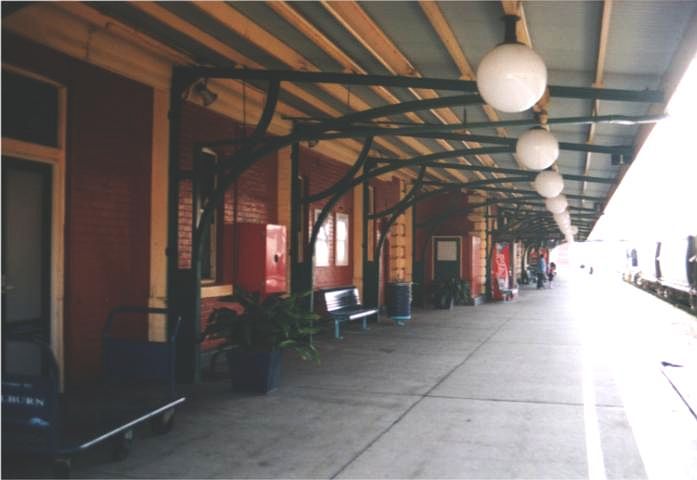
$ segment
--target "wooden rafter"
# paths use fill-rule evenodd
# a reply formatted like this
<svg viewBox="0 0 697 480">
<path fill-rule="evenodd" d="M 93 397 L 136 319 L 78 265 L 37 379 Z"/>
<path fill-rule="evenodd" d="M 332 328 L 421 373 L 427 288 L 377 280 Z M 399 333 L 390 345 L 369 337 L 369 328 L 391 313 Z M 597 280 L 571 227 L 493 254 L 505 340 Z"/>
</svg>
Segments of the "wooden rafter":
<svg viewBox="0 0 697 480">
<path fill-rule="evenodd" d="M 607 49 L 611 14 L 612 12 L 613 0 L 604 0 L 601 23 L 594 81 L 593 86 L 599 88 L 603 86 L 605 61 Z M 596 124 L 591 124 L 588 129 L 588 133 L 586 139 L 586 143 L 592 144 L 596 133 Z M 592 152 L 587 152 L 583 171 L 583 175 L 587 175 L 590 170 L 592 158 Z M 600 111 L 600 103 L 597 99 L 593 102 L 592 115 L 598 115 Z M 587 182 L 583 182 L 581 189 L 581 194 L 585 193 L 587 186 Z"/>
<path fill-rule="evenodd" d="M 134 2 L 132 6 L 151 16 L 171 28 L 185 35 L 237 64 L 250 68 L 263 69 L 262 65 L 251 59 L 214 37 L 153 2 Z M 318 110 L 331 116 L 338 116 L 342 113 L 309 94 L 298 86 L 285 81 L 282 88 L 289 93 L 299 98 Z M 382 144 L 396 155 L 403 158 L 408 157 L 407 154 L 390 143 L 386 142 Z M 360 144 L 354 141 L 356 149 L 360 149 Z M 253 91 L 252 87 L 248 85 L 246 89 Z"/>
<path fill-rule="evenodd" d="M 295 9 L 285 2 L 277 1 L 268 1 L 267 5 L 291 25 L 342 66 L 348 72 L 359 74 L 367 74 L 368 72 L 304 17 Z M 370 88 L 379 96 L 389 103 L 394 104 L 400 103 L 399 99 L 386 88 L 382 86 L 374 86 Z M 403 141 L 420 154 L 425 154 L 430 152 L 429 148 L 414 138 L 402 137 Z M 423 120 L 416 114 L 412 112 L 405 114 L 408 118 L 416 123 L 423 123 Z M 453 176 L 465 178 L 460 172 L 451 172 Z M 428 173 L 433 173 L 430 168 Z"/>
<path fill-rule="evenodd" d="M 193 2 L 193 4 L 232 31 L 244 38 L 251 44 L 265 51 L 287 65 L 292 69 L 315 72 L 319 73 L 320 69 L 298 52 L 242 14 L 231 5 L 220 2 Z M 361 111 L 372 107 L 359 96 L 349 91 L 346 87 L 336 84 L 318 84 L 319 87 L 341 102 L 347 102 L 350 109 Z M 378 138 L 375 143 L 379 144 L 403 158 L 409 155 L 383 138 Z M 419 141 L 410 138 L 401 140 L 412 148 Z M 444 178 L 439 172 L 432 169 L 428 172 L 439 178 Z"/>
<path fill-rule="evenodd" d="M 321 71 L 294 49 L 256 24 L 232 7 L 222 2 L 193 2 L 193 4 L 242 37 L 250 43 L 272 55 L 293 69 L 308 71 Z M 347 102 L 349 108 L 356 110 L 364 110 L 370 108 L 370 105 L 357 95 L 353 94 L 344 86 L 329 84 L 320 84 L 319 87 L 341 102 Z M 405 157 L 406 153 L 385 139 L 378 139 L 376 142 L 400 157 Z"/>
<path fill-rule="evenodd" d="M 516 24 L 516 34 L 517 40 L 531 48 L 534 48 L 527 22 L 522 0 L 502 0 L 501 4 L 505 15 L 514 15 L 519 17 L 519 21 Z M 548 114 L 548 108 L 550 97 L 549 88 L 546 88 L 545 92 L 540 100 L 533 106 L 533 110 L 538 114 L 541 122 L 546 125 Z M 551 168 L 555 171 L 559 172 L 559 167 L 556 161 Z"/>
<path fill-rule="evenodd" d="M 454 33 L 437 2 L 431 1 L 420 0 L 419 3 L 423 11 L 426 16 L 456 65 L 461 74 L 461 78 L 469 80 L 476 80 L 476 75 Z M 484 103 L 482 107 L 487 117 L 492 121 L 499 121 L 500 119 L 495 109 Z M 499 126 L 496 130 L 499 136 L 506 137 L 509 135 L 505 128 Z"/>
<path fill-rule="evenodd" d="M 420 77 L 420 73 L 416 69 L 394 43 L 370 17 L 357 2 L 353 1 L 330 2 L 325 0 L 321 2 L 325 9 L 375 57 L 391 74 Z M 459 123 L 460 121 L 456 114 L 449 108 L 442 108 L 430 111 L 443 123 L 448 124 Z M 408 89 L 417 99 L 429 99 L 438 97 L 438 93 L 432 89 L 414 88 Z M 482 155 L 477 157 L 483 165 L 492 166 L 496 165 L 491 157 Z M 462 142 L 470 148 L 479 148 L 475 142 Z M 450 149 L 454 149 L 449 145 Z"/>
<path fill-rule="evenodd" d="M 526 45 L 531 48 L 534 48 L 527 22 L 522 0 L 502 0 L 501 3 L 504 14 L 518 16 L 520 20 L 516 23 L 516 34 L 518 41 Z M 533 108 L 537 113 L 541 114 L 541 120 L 543 121 L 547 114 L 549 99 L 549 92 L 547 89 L 546 92 Z"/>
</svg>

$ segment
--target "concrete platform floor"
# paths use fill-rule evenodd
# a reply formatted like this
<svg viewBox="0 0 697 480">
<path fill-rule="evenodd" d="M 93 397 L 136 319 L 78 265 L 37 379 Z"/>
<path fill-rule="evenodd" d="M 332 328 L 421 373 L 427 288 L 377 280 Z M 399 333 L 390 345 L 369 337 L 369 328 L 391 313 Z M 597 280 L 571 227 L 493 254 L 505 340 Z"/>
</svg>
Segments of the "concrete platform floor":
<svg viewBox="0 0 697 480">
<path fill-rule="evenodd" d="M 403 329 L 383 319 L 364 333 L 357 324 L 347 327 L 344 341 L 319 338 L 322 361 L 318 366 L 285 355 L 281 389 L 264 397 L 232 393 L 225 381 L 209 382 L 189 390 L 189 401 L 178 413 L 174 430 L 166 436 L 156 437 L 145 428 L 139 431 L 130 458 L 118 463 L 108 463 L 108 449 L 97 449 L 76 459 L 73 476 L 97 478 L 493 478 L 651 478 L 662 479 L 697 478 L 697 422 L 660 372 L 660 361 L 692 362 L 697 354 L 697 319 L 625 284 L 586 275 L 568 278 L 572 272 L 561 272 L 554 289 L 523 288 L 514 302 L 455 308 L 451 311 L 420 310 Z"/>
</svg>

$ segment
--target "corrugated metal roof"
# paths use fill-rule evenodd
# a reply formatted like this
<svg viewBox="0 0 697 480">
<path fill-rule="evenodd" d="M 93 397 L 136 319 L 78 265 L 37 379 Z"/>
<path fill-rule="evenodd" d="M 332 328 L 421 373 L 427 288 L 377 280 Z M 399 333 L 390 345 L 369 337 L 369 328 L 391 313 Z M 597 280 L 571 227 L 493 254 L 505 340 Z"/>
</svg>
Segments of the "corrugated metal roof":
<svg viewBox="0 0 697 480">
<path fill-rule="evenodd" d="M 651 1 L 644 2 L 630 1 L 615 1 L 614 5 L 609 37 L 606 68 L 608 72 L 637 75 L 662 76 L 670 62 L 674 52 L 697 9 L 697 2 Z"/>
<path fill-rule="evenodd" d="M 550 74 L 550 82 L 583 86 L 589 86 L 593 80 L 596 63 L 596 55 L 598 47 L 601 21 L 602 3 L 585 1 L 541 2 L 524 2 L 525 12 L 534 49 L 543 57 L 550 72 L 573 72 L 573 76 L 588 72 L 590 81 L 574 82 L 568 83 L 555 78 L 554 74 Z"/>
<path fill-rule="evenodd" d="M 697 2 L 648 1 L 640 2 L 615 0 L 613 4 L 603 73 L 604 87 L 637 90 L 656 89 L 697 10 Z M 563 2 L 534 1 L 522 3 L 534 49 L 546 60 L 549 84 L 585 87 L 592 86 L 595 78 L 604 3 L 583 1 Z M 356 3 L 373 20 L 395 47 L 423 77 L 460 78 L 460 70 L 417 2 L 381 2 Z M 504 25 L 501 19 L 504 10 L 500 2 L 452 2 L 437 3 L 467 60 L 474 71 L 484 55 L 503 40 Z M 126 2 L 95 3 L 91 6 L 191 56 L 194 61 L 203 65 L 230 66 L 233 62 Z M 321 71 L 338 72 L 344 69 L 339 62 L 263 2 L 229 2 L 229 7 L 235 9 L 298 53 Z M 290 6 L 346 55 L 370 74 L 389 75 L 390 71 L 343 25 L 320 2 L 291 2 Z M 189 2 L 166 2 L 159 5 L 238 51 L 267 69 L 288 69 L 288 63 L 262 45 L 256 45 Z M 616 178 L 621 168 L 612 164 L 610 155 L 593 153 L 586 173 L 586 152 L 562 150 L 557 163 L 562 173 Z M 638 126 L 597 124 L 592 143 L 609 146 L 632 145 Z M 550 118 L 589 116 L 595 103 L 590 99 L 552 98 L 546 106 Z M 644 115 L 652 108 L 650 104 L 602 100 L 599 114 Z M 586 143 L 590 128 L 587 124 L 551 125 L 551 130 L 561 142 Z M 338 98 L 316 85 L 300 84 L 304 92 L 342 113 L 350 113 L 349 98 Z M 351 86 L 350 94 L 374 107 L 387 104 L 386 99 L 368 86 Z M 283 91 L 281 100 L 312 117 L 323 117 L 327 114 L 311 106 L 305 100 Z M 480 106 L 451 108 L 461 123 L 465 109 L 467 123 L 490 121 Z M 517 168 L 517 163 L 511 154 L 490 155 L 498 167 Z M 611 188 L 608 184 L 588 183 L 584 192 L 591 195 L 605 196 Z M 405 88 L 388 88 L 389 92 L 402 102 L 415 100 L 415 93 Z M 500 120 L 529 119 L 533 112 L 509 113 L 496 112 Z M 434 152 L 443 150 L 442 142 L 420 137 L 419 142 L 427 149 Z M 440 124 L 438 118 L 428 111 L 418 111 L 417 115 L 427 124 Z M 578 194 L 583 191 L 582 182 L 568 181 L 564 191 Z M 396 138 L 387 139 L 411 156 L 417 152 Z M 495 136 L 498 132 L 491 126 L 472 129 L 475 134 Z M 509 137 L 517 137 L 530 127 L 506 127 Z M 406 115 L 394 115 L 392 121 L 409 122 Z M 447 141 L 452 148 L 463 148 L 462 141 Z M 437 92 L 443 97 L 458 92 Z M 470 154 L 469 162 L 480 164 Z"/>
<path fill-rule="evenodd" d="M 447 52 L 441 46 L 440 40 L 426 18 L 417 2 L 404 2 L 377 1 L 362 3 L 363 7 L 369 15 L 399 48 L 399 49 L 422 76 L 442 78 L 456 78 L 460 76 L 456 66 Z"/>
</svg>

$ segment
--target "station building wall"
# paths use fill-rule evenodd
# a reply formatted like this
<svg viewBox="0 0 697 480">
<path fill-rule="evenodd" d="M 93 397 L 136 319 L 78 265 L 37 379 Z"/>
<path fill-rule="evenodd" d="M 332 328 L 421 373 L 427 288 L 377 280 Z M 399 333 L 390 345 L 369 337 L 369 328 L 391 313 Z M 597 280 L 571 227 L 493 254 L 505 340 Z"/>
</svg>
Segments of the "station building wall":
<svg viewBox="0 0 697 480">
<path fill-rule="evenodd" d="M 3 30 L 3 62 L 43 75 L 68 88 L 68 138 L 65 187 L 66 218 L 64 235 L 65 253 L 64 295 L 57 304 L 65 336 L 58 345 L 66 352 L 62 370 L 68 373 L 68 383 L 82 383 L 98 375 L 100 336 L 108 310 L 120 304 L 164 306 L 166 278 L 165 271 L 167 174 L 169 125 L 167 121 L 169 76 L 173 60 L 170 53 L 144 48 L 137 37 L 100 29 L 99 42 L 93 42 L 88 22 L 57 6 L 43 4 L 32 16 L 14 15 L 11 27 Z M 288 224 L 289 174 L 286 151 L 257 162 L 228 192 L 219 215 L 218 244 L 224 247 L 233 243 L 235 221 Z M 228 107 L 236 102 L 234 91 L 217 84 L 221 98 L 211 110 L 187 103 L 183 119 L 181 157 L 182 166 L 191 165 L 195 140 L 238 138 L 244 131 L 240 124 L 242 114 Z M 322 267 L 317 276 L 316 288 L 351 284 L 362 278 L 361 244 L 362 213 L 359 187 L 343 197 L 333 211 L 350 214 L 349 265 Z M 313 149 L 301 148 L 301 168 L 308 181 L 308 188 L 325 188 L 345 174 L 354 152 L 341 142 L 323 142 Z M 214 307 L 221 305 L 219 297 L 231 292 L 234 279 L 234 248 L 222 248 L 216 258 L 216 282 L 203 287 L 202 319 L 207 317 Z M 183 269 L 191 265 L 191 232 L 194 217 L 191 180 L 182 180 L 180 187 L 180 229 L 178 265 Z M 399 182 L 373 181 L 377 199 L 399 200 Z M 154 328 L 151 319 L 149 331 L 134 328 L 129 334 L 156 340 L 163 329 Z M 274 120 L 271 131 L 284 134 L 282 122 Z M 47 27 L 34 36 L 36 22 Z M 309 230 L 312 217 L 304 216 Z"/>
<path fill-rule="evenodd" d="M 66 381 L 69 385 L 93 379 L 99 374 L 102 332 L 109 310 L 120 305 L 148 305 L 150 241 L 150 158 L 152 146 L 153 92 L 149 87 L 9 34 L 3 34 L 3 64 L 12 65 L 55 81 L 67 88 L 67 106 L 64 251 L 65 260 L 63 336 L 64 340 Z M 147 338 L 147 323 L 136 322 L 129 329 L 129 335 L 139 338 Z"/>
<path fill-rule="evenodd" d="M 437 217 L 444 212 L 453 208 L 466 208 L 468 204 L 468 195 L 458 192 L 451 192 L 425 200 L 414 207 L 414 221 L 417 225 L 414 238 L 414 261 L 419 265 L 419 269 L 422 273 L 422 278 L 415 278 L 414 281 L 422 283 L 426 292 L 430 288 L 434 274 L 433 269 L 433 236 L 456 236 L 461 238 L 460 244 L 461 248 L 460 255 L 461 263 L 460 268 L 462 279 L 473 279 L 473 269 L 477 268 L 476 261 L 473 261 L 473 251 L 483 239 L 473 239 L 478 236 L 474 230 L 471 218 L 471 212 L 463 212 L 450 218 L 432 231 L 417 226 Z M 478 282 L 472 282 L 472 294 L 475 296 L 481 293 Z"/>
<path fill-rule="evenodd" d="M 353 280 L 353 266 L 354 258 L 352 246 L 353 238 L 353 230 L 358 216 L 363 212 L 358 212 L 354 216 L 353 207 L 353 191 L 351 190 L 342 196 L 334 207 L 326 223 L 329 252 L 329 259 L 328 266 L 316 266 L 314 286 L 317 289 L 351 285 Z M 313 150 L 306 148 L 301 148 L 299 158 L 299 175 L 304 179 L 305 191 L 309 196 L 334 186 L 346 173 L 350 167 Z M 341 266 L 336 265 L 336 233 L 335 229 L 337 212 L 349 215 L 349 260 L 347 265 Z M 329 199 L 313 202 L 307 207 L 304 213 L 306 231 L 303 244 L 307 244 L 314 224 L 316 210 L 323 208 Z"/>
</svg>

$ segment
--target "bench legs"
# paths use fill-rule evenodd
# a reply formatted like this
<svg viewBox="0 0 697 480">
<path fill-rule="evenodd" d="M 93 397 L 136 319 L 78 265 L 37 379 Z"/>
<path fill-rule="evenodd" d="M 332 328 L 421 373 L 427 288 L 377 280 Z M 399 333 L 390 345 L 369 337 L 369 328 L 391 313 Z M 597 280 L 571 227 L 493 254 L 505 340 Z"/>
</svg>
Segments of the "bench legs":
<svg viewBox="0 0 697 480">
<path fill-rule="evenodd" d="M 335 319 L 334 322 L 334 333 L 335 339 L 339 340 L 343 338 L 340 333 L 340 324 L 345 321 L 348 321 L 344 319 Z M 369 330 L 367 323 L 368 316 L 361 318 L 362 322 L 362 329 L 365 330 Z"/>
</svg>

